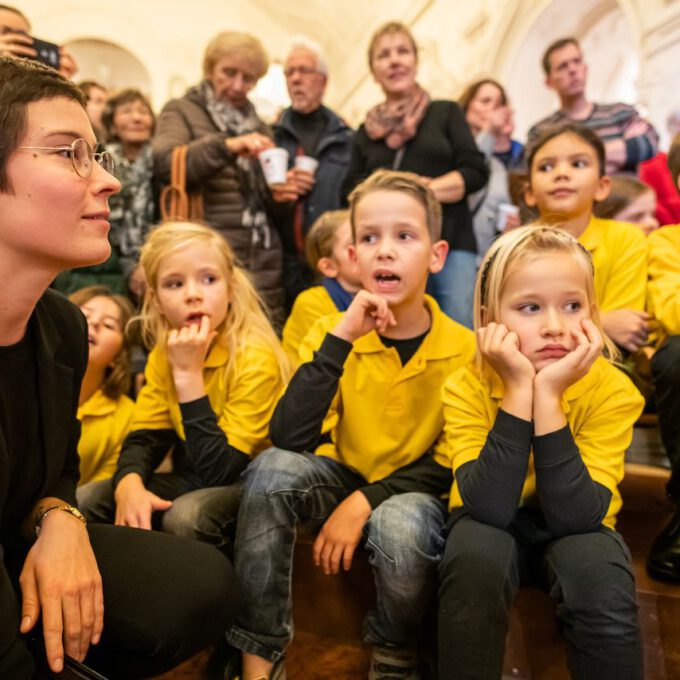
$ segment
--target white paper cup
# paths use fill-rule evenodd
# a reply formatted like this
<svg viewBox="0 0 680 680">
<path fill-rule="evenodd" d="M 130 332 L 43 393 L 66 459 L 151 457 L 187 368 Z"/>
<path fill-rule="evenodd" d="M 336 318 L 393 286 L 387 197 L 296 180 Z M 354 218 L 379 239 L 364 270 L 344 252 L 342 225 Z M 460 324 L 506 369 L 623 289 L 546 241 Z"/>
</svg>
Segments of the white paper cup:
<svg viewBox="0 0 680 680">
<path fill-rule="evenodd" d="M 288 152 L 285 148 L 275 147 L 261 152 L 258 157 L 260 163 L 267 183 L 270 185 L 286 183 L 286 179 L 288 164 Z"/>
<path fill-rule="evenodd" d="M 519 216 L 519 207 L 513 204 L 507 203 L 502 203 L 498 205 L 496 226 L 497 232 L 503 232 L 506 228 L 508 217 L 513 216 Z"/>
<path fill-rule="evenodd" d="M 310 156 L 303 155 L 299 156 L 296 156 L 294 163 L 295 168 L 314 174 L 319 164 L 317 160 Z"/>
</svg>

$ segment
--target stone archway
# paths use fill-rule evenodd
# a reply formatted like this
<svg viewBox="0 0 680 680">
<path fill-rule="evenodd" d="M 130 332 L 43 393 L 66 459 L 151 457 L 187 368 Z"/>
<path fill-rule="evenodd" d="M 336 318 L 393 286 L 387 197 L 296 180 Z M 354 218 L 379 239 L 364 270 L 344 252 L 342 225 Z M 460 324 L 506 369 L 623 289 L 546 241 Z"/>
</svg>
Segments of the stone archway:
<svg viewBox="0 0 680 680">
<path fill-rule="evenodd" d="M 149 72 L 142 62 L 133 54 L 125 48 L 112 42 L 98 38 L 80 38 L 66 42 L 66 47 L 74 56 L 78 64 L 78 70 L 77 77 L 78 81 L 87 80 L 93 80 L 99 82 L 111 91 L 129 87 L 138 89 L 147 94 L 151 93 L 152 83 Z"/>
</svg>

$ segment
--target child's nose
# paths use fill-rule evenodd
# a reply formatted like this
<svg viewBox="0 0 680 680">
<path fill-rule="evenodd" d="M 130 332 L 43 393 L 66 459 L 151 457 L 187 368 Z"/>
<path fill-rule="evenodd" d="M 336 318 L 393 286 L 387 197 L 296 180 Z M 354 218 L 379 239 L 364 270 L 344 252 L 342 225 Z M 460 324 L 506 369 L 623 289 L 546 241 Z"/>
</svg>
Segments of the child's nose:
<svg viewBox="0 0 680 680">
<path fill-rule="evenodd" d="M 200 288 L 196 282 L 189 280 L 185 286 L 185 296 L 189 299 L 194 299 L 200 296 Z"/>
<path fill-rule="evenodd" d="M 557 310 L 547 310 L 544 320 L 544 332 L 551 334 L 560 334 L 564 332 L 564 327 L 561 316 Z"/>
</svg>

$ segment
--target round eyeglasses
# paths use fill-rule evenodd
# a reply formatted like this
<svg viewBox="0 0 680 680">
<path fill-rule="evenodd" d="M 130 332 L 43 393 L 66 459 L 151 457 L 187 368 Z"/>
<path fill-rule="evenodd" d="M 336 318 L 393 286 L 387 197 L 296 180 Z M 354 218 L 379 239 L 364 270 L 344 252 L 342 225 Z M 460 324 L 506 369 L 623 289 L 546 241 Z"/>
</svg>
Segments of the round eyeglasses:
<svg viewBox="0 0 680 680">
<path fill-rule="evenodd" d="M 41 151 L 53 154 L 64 154 L 71 159 L 72 164 L 75 171 L 80 177 L 87 178 L 91 175 L 94 161 L 107 172 L 113 175 L 114 169 L 114 162 L 109 152 L 94 152 L 88 142 L 82 138 L 78 138 L 73 141 L 71 145 L 67 146 L 48 147 L 34 146 L 25 146 L 15 147 L 19 150 L 30 150 Z"/>
</svg>

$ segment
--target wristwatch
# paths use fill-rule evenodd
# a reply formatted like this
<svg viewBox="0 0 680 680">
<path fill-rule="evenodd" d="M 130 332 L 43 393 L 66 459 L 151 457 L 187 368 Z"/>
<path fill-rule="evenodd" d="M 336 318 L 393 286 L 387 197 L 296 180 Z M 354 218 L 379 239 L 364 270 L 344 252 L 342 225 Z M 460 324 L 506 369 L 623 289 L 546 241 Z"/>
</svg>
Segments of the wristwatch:
<svg viewBox="0 0 680 680">
<path fill-rule="evenodd" d="M 51 506 L 44 510 L 38 517 L 35 522 L 35 531 L 36 537 L 39 535 L 43 521 L 46 515 L 54 510 L 58 510 L 66 512 L 70 514 L 79 520 L 85 525 L 86 524 L 86 520 L 82 513 L 75 507 L 66 503 Z"/>
</svg>

